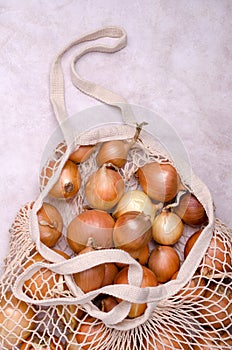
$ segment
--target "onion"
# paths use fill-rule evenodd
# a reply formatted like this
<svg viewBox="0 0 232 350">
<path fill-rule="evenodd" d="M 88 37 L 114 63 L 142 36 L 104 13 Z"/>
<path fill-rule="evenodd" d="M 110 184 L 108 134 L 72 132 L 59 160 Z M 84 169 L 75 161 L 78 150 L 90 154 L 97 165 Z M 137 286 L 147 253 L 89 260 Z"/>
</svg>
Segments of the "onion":
<svg viewBox="0 0 232 350">
<path fill-rule="evenodd" d="M 113 239 L 115 247 L 128 251 L 135 250 L 139 249 L 148 244 L 149 241 L 151 240 L 152 234 L 150 217 L 145 215 L 144 213 L 132 212 L 127 212 L 119 217 L 116 221 L 113 232 Z"/>
<path fill-rule="evenodd" d="M 21 346 L 20 350 L 63 350 L 65 349 L 58 337 L 54 336 L 45 336 L 45 341 L 41 339 L 44 338 L 44 335 L 41 335 L 41 337 L 39 337 L 35 335 L 33 335 L 33 336 L 27 339 L 25 343 L 23 343 L 22 348 Z"/>
<path fill-rule="evenodd" d="M 177 173 L 175 169 L 172 165 L 168 164 L 160 164 L 156 162 L 152 162 L 143 166 L 143 167 L 139 168 L 138 173 L 139 182 L 144 192 L 150 197 L 155 200 L 159 202 L 168 202 L 172 200 L 176 196 L 178 189 L 180 181 L 179 175 Z"/>
<path fill-rule="evenodd" d="M 178 271 L 180 266 L 180 260 L 178 255 L 174 248 L 173 248 L 169 246 L 156 246 L 152 251 L 149 258 L 148 262 L 148 266 L 150 270 L 154 273 L 156 277 L 158 282 L 166 282 L 170 280 L 174 274 L 174 273 Z"/>
<path fill-rule="evenodd" d="M 94 348 L 104 350 L 109 346 L 106 344 L 102 345 L 103 341 L 105 343 L 106 332 L 106 328 L 104 324 L 98 320 L 91 316 L 87 316 L 82 323 L 78 326 L 78 331 L 74 333 L 70 333 L 68 336 L 68 343 L 67 350 L 81 350 L 79 349 L 86 350 Z"/>
<path fill-rule="evenodd" d="M 68 227 L 67 234 L 67 239 L 69 244 L 73 251 L 78 253 L 87 246 L 88 240 L 89 238 L 93 238 L 97 248 L 109 248 L 113 247 L 113 230 L 115 222 L 111 216 L 107 213 L 103 211 L 97 210 L 86 210 L 74 218 L 71 222 Z"/>
<path fill-rule="evenodd" d="M 54 297 L 58 293 L 62 292 L 66 287 L 64 280 L 62 275 L 57 274 L 46 268 L 42 268 L 31 276 L 32 277 L 24 282 L 24 292 L 29 296 L 37 300 Z M 30 259 L 24 263 L 23 268 L 26 269 L 33 264 L 39 262 L 47 262 L 38 252 L 28 258 Z M 59 250 L 55 250 L 58 254 L 62 255 L 65 259 L 69 259 L 69 256 L 65 253 Z"/>
<path fill-rule="evenodd" d="M 104 286 L 113 284 L 114 279 L 118 272 L 118 268 L 115 263 L 105 263 L 105 267 L 104 278 L 102 283 L 102 287 Z"/>
<path fill-rule="evenodd" d="M 146 245 L 136 250 L 128 250 L 127 252 L 137 261 L 142 265 L 146 265 L 148 261 L 149 255 L 149 244 Z M 128 264 L 124 264 L 124 263 L 117 262 L 116 264 L 120 269 L 124 267 L 128 266 Z"/>
<path fill-rule="evenodd" d="M 149 340 L 148 347 L 147 346 L 147 339 L 144 339 L 144 343 L 146 347 L 146 349 L 151 350 L 169 350 L 173 349 L 178 350 L 188 350 L 190 349 L 188 336 L 186 336 L 184 331 L 182 328 L 174 326 L 169 326 L 168 328 L 164 326 L 164 327 L 157 329 L 156 334 L 154 331 L 154 334 L 149 336 Z"/>
<path fill-rule="evenodd" d="M 114 209 L 113 216 L 116 218 L 127 212 L 134 211 L 139 212 L 143 212 L 145 215 L 150 216 L 151 221 L 153 221 L 156 212 L 160 207 L 160 206 L 153 204 L 149 197 L 142 191 L 138 190 L 132 190 L 130 191 L 124 193 L 124 194 L 118 203 L 115 210 Z"/>
<path fill-rule="evenodd" d="M 120 174 L 115 170 L 103 165 L 103 166 L 91 175 L 88 180 L 85 186 L 85 194 L 89 205 L 94 208 L 102 210 L 108 210 L 114 207 L 118 202 L 121 198 L 124 192 L 124 183 L 122 178 Z"/>
<path fill-rule="evenodd" d="M 100 168 L 104 163 L 109 163 L 119 168 L 123 166 L 126 163 L 127 159 L 128 153 L 134 142 L 121 140 L 111 140 L 113 141 L 108 141 L 103 143 L 96 157 L 97 164 Z"/>
<path fill-rule="evenodd" d="M 218 235 L 219 236 L 213 236 L 211 240 L 208 248 L 204 256 L 200 267 L 200 271 L 203 276 L 207 276 L 214 272 L 229 272 L 232 270 L 231 265 L 231 250 L 227 243 L 224 240 L 222 236 Z M 199 230 L 194 233 L 188 240 L 185 245 L 184 253 L 185 259 L 203 230 Z"/>
<path fill-rule="evenodd" d="M 175 213 L 178 214 L 185 224 L 192 226 L 196 226 L 201 225 L 207 222 L 207 216 L 204 208 L 202 205 L 194 195 L 189 193 L 185 193 L 180 199 L 179 205 L 178 206 L 174 208 Z"/>
<path fill-rule="evenodd" d="M 195 275 L 176 295 L 176 296 L 180 296 L 181 300 L 183 297 L 184 301 L 195 301 L 193 302 L 200 300 L 204 295 L 206 290 L 205 288 L 206 284 L 205 280 L 201 276 Z M 172 280 L 176 279 L 179 272 L 178 270 L 172 277 L 171 280 Z"/>
<path fill-rule="evenodd" d="M 204 300 L 198 304 L 197 311 L 195 318 L 199 320 L 203 324 L 214 329 L 217 329 L 225 327 L 231 324 L 232 320 L 232 293 L 230 289 L 222 285 L 217 284 L 212 282 L 206 292 L 204 296 Z"/>
<path fill-rule="evenodd" d="M 93 145 L 81 145 L 80 147 L 69 156 L 69 160 L 74 162 L 75 163 L 81 163 L 85 161 L 90 157 L 93 152 L 95 148 L 95 146 Z"/>
<path fill-rule="evenodd" d="M 102 264 L 95 266 L 86 270 L 73 274 L 74 281 L 75 281 L 77 285 L 81 288 L 84 293 L 87 293 L 94 290 L 99 289 L 102 285 L 104 280 L 105 270 L 105 264 Z M 87 253 L 94 252 L 95 250 L 92 246 L 88 246 L 82 250 L 79 254 L 79 255 Z"/>
<path fill-rule="evenodd" d="M 4 349 L 11 349 L 15 346 L 21 344 L 22 340 L 27 338 L 35 327 L 35 321 L 34 323 L 35 314 L 34 310 L 28 305 L 24 302 L 17 299 L 12 293 L 8 291 L 2 298 L 0 302 L 0 342 Z"/>
<path fill-rule="evenodd" d="M 146 267 L 142 266 L 143 271 L 143 275 L 142 282 L 140 286 L 141 288 L 150 287 L 154 287 L 158 285 L 158 283 L 156 277 L 153 272 Z M 148 304 L 140 304 L 132 303 L 128 316 L 130 318 L 135 318 L 143 314 L 146 309 L 147 305 Z M 117 274 L 114 280 L 115 285 L 116 284 L 129 284 L 128 277 L 128 273 L 129 267 L 125 267 Z M 116 298 L 118 302 L 121 302 L 121 299 L 117 298 Z"/>
<path fill-rule="evenodd" d="M 61 198 L 68 199 L 74 197 L 77 193 L 78 192 L 81 185 L 81 179 L 80 174 L 78 168 L 72 161 L 68 160 L 65 164 L 61 172 L 60 176 L 58 180 L 49 193 L 52 196 L 56 198 L 63 199 Z"/>
<path fill-rule="evenodd" d="M 49 247 L 53 247 L 61 236 L 63 227 L 63 221 L 61 216 L 58 210 L 52 205 L 47 203 L 43 203 L 42 207 L 40 209 L 37 214 L 39 226 L 40 234 L 40 239 L 42 243 Z"/>
<path fill-rule="evenodd" d="M 167 211 L 163 211 L 158 215 L 157 215 L 153 222 L 152 227 L 152 234 L 153 238 L 157 243 L 167 245 L 172 245 L 177 242 L 182 235 L 184 228 L 184 226 L 179 216 L 174 213 Z"/>
<path fill-rule="evenodd" d="M 110 311 L 117 305 L 118 305 L 118 303 L 115 297 L 111 296 L 107 296 L 103 298 L 101 302 L 101 311 L 105 312 L 109 312 Z"/>
</svg>

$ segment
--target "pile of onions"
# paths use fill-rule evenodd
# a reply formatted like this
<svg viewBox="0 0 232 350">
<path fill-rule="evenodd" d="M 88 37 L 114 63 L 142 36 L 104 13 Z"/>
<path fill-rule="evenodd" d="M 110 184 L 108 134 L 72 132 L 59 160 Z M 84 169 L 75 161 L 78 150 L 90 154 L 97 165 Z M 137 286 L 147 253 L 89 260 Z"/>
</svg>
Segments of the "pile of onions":
<svg viewBox="0 0 232 350">
<path fill-rule="evenodd" d="M 124 182 L 121 176 L 117 171 L 104 165 L 100 168 L 90 176 L 85 186 L 85 195 L 89 205 L 93 208 L 96 208 L 100 210 L 108 210 L 114 207 L 122 197 L 124 193 Z"/>
<path fill-rule="evenodd" d="M 181 196 L 179 204 L 174 210 L 176 214 L 178 214 L 185 224 L 192 226 L 198 226 L 203 224 L 207 222 L 207 216 L 204 207 L 194 195 L 189 193 L 187 193 L 182 196 Z"/>
<path fill-rule="evenodd" d="M 60 199 L 69 199 L 75 196 L 78 192 L 81 185 L 81 177 L 77 166 L 72 161 L 68 160 L 65 164 L 62 170 L 58 180 L 50 191 L 49 194 L 53 197 Z"/>
<path fill-rule="evenodd" d="M 68 227 L 67 232 L 67 240 L 70 246 L 74 252 L 78 253 L 87 246 L 89 238 L 93 238 L 96 248 L 109 248 L 113 247 L 113 229 L 115 224 L 114 220 L 109 213 L 99 210 L 93 210 L 84 211 L 75 217 L 71 222 Z"/>
<path fill-rule="evenodd" d="M 40 234 L 40 241 L 49 247 L 53 247 L 57 242 L 61 236 L 63 227 L 63 220 L 58 210 L 52 205 L 44 202 L 37 214 L 39 226 Z"/>
<path fill-rule="evenodd" d="M 6 349 L 12 349 L 13 346 L 19 345 L 20 339 L 25 339 L 29 336 L 31 332 L 35 327 L 35 311 L 28 305 L 24 302 L 17 299 L 12 293 L 8 291 L 0 301 L 0 333 L 1 345 Z"/>
<path fill-rule="evenodd" d="M 154 287 L 158 285 L 158 283 L 155 275 L 151 270 L 144 266 L 142 266 L 143 273 L 142 282 L 140 286 L 141 288 L 150 287 Z M 132 303 L 128 316 L 130 318 L 135 318 L 143 314 L 146 309 L 147 305 L 148 304 L 140 304 Z M 116 284 L 129 284 L 128 277 L 128 272 L 129 268 L 128 267 L 124 267 L 116 276 L 114 280 L 115 285 Z M 116 298 L 118 302 L 121 302 L 121 299 L 117 298 Z"/>
<path fill-rule="evenodd" d="M 168 202 L 172 200 L 177 194 L 180 183 L 180 179 L 175 169 L 172 165 L 168 164 L 160 164 L 156 162 L 152 162 L 143 166 L 143 167 L 139 168 L 138 173 L 139 182 L 144 192 L 151 198 L 159 202 Z"/>
</svg>

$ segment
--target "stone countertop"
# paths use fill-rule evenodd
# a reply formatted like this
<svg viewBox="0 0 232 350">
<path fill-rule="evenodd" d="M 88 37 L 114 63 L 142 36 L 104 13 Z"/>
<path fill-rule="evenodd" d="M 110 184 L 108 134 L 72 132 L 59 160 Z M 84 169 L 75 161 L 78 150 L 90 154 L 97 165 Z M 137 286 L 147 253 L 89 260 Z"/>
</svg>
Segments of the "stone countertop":
<svg viewBox="0 0 232 350">
<path fill-rule="evenodd" d="M 0 264 L 7 252 L 9 236 L 8 230 L 19 208 L 27 202 L 35 199 L 38 194 L 38 177 L 41 158 L 47 142 L 57 126 L 49 101 L 49 71 L 51 62 L 55 56 L 67 43 L 83 34 L 105 26 L 117 25 L 124 27 L 128 35 L 128 46 L 113 56 L 99 53 L 88 55 L 78 63 L 78 70 L 82 76 L 113 90 L 126 98 L 129 103 L 143 106 L 157 113 L 174 128 L 186 149 L 194 172 L 206 183 L 212 194 L 216 208 L 216 215 L 228 225 L 232 225 L 231 205 L 232 193 L 232 119 L 231 115 L 232 105 L 232 36 L 232 2 L 228 0 L 181 1 L 159 0 L 129 0 L 122 2 L 116 0 L 58 1 L 23 1 L 10 0 L 0 4 L 0 70 L 1 82 L 0 86 L 1 110 L 0 124 L 1 128 L 0 149 L 1 164 L 0 183 L 0 208 L 1 230 Z M 66 86 L 68 111 L 70 115 L 100 103 L 74 89 L 67 78 Z M 69 77 L 66 61 L 64 59 L 64 69 Z"/>
</svg>

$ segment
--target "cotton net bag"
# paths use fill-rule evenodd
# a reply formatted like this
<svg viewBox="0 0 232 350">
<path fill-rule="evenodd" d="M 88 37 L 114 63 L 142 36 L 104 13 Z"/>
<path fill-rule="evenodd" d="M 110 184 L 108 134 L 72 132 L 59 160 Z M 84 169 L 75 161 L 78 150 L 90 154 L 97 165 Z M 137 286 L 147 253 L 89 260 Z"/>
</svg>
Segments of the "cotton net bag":
<svg viewBox="0 0 232 350">
<path fill-rule="evenodd" d="M 126 46 L 126 33 L 122 28 L 108 27 L 86 35 L 68 45 L 53 62 L 50 79 L 50 92 L 52 105 L 60 127 L 46 150 L 40 173 L 40 196 L 20 209 L 10 230 L 10 245 L 0 283 L 0 349 L 72 349 L 114 350 L 189 349 L 231 349 L 231 230 L 214 216 L 214 207 L 211 195 L 205 184 L 192 172 L 181 144 L 165 122 L 152 112 L 141 107 L 128 105 L 123 98 L 79 76 L 75 67 L 77 60 L 85 54 L 91 52 L 115 52 Z M 73 84 L 81 91 L 105 103 L 99 106 L 88 109 L 71 118 L 67 118 L 61 60 L 64 54 L 76 45 L 105 37 L 114 38 L 114 44 L 91 45 L 76 55 L 71 64 L 71 76 Z M 150 190 L 144 169 L 150 164 L 161 169 L 171 169 L 176 175 L 177 183 L 175 192 L 171 199 L 166 197 L 167 187 L 157 189 L 165 196 L 160 199 L 155 198 Z M 96 189 L 108 183 L 103 175 L 87 190 L 90 178 L 101 170 L 116 175 L 117 201 L 105 207 L 94 196 Z M 99 155 L 104 145 L 113 140 L 129 145 L 123 165 Z M 164 234 L 165 223 L 173 214 L 177 220 L 171 230 L 175 230 L 178 225 L 182 227 L 180 237 L 174 241 L 160 241 L 160 232 Z M 192 200 L 201 210 L 201 219 L 197 221 L 185 215 Z M 89 150 L 78 161 L 75 157 L 79 149 Z M 97 212 L 104 216 L 102 228 L 93 213 Z M 161 254 L 168 250 L 173 252 L 155 259 L 151 257 L 156 253 Z M 88 213 L 91 220 L 81 221 L 79 216 Z M 162 215 L 166 219 L 158 225 L 158 236 L 156 226 L 157 221 Z M 68 181 L 70 174 L 75 174 L 75 183 Z M 122 241 L 116 239 L 118 233 L 122 232 Z M 143 247 L 145 253 L 136 255 Z M 112 184 L 105 193 L 111 192 Z M 111 201 L 106 197 L 103 202 Z M 58 193 L 63 190 L 61 198 Z M 108 219 L 111 225 L 106 225 Z"/>
</svg>

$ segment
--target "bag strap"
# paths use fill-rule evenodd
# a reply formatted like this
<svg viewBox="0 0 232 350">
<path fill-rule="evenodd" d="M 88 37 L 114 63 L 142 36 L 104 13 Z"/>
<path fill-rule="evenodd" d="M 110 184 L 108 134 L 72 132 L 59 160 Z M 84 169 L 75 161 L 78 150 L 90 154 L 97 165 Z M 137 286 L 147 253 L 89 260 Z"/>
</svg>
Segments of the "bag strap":
<svg viewBox="0 0 232 350">
<path fill-rule="evenodd" d="M 67 109 L 66 111 L 65 97 L 64 76 L 61 63 L 63 55 L 73 47 L 86 42 L 95 40 L 106 37 L 119 39 L 112 45 L 104 44 L 91 45 L 84 49 L 77 55 L 73 59 L 71 65 L 71 79 L 74 85 L 82 92 L 96 99 L 109 105 L 117 107 L 121 110 L 123 122 L 127 124 L 136 124 L 136 120 L 134 119 L 132 111 L 126 100 L 121 96 L 94 83 L 84 79 L 77 73 L 75 65 L 80 58 L 86 54 L 92 52 L 114 53 L 124 48 L 127 43 L 127 38 L 125 30 L 121 28 L 112 26 L 114 27 L 106 27 L 89 33 L 73 41 L 62 50 L 55 59 L 52 64 L 50 75 L 50 99 L 55 115 L 60 126 L 67 120 L 68 116 Z"/>
</svg>

